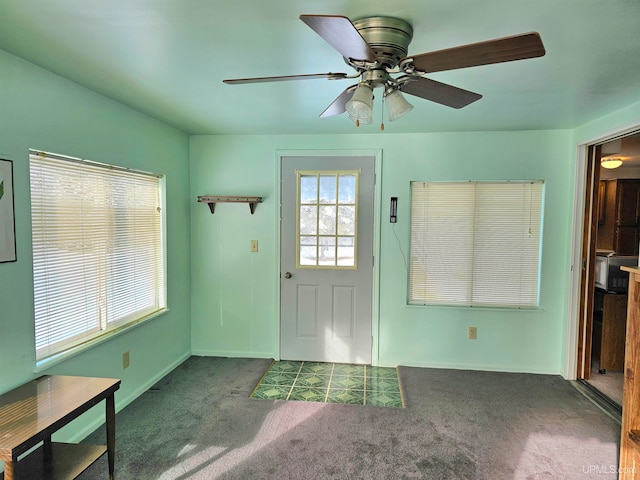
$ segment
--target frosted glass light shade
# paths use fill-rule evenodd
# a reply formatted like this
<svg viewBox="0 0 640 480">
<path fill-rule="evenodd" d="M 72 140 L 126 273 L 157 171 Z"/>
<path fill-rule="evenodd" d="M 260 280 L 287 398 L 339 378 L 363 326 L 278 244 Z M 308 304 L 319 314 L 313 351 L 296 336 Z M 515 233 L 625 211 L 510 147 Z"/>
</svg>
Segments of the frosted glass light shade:
<svg viewBox="0 0 640 480">
<path fill-rule="evenodd" d="M 617 168 L 621 166 L 623 162 L 620 158 L 609 158 L 605 157 L 601 159 L 601 167 L 609 169 L 613 169 Z"/>
<path fill-rule="evenodd" d="M 345 109 L 352 119 L 358 119 L 362 123 L 366 123 L 366 119 L 372 119 L 373 111 L 372 113 L 373 105 L 373 90 L 369 85 L 362 83 L 356 89 L 350 100 L 346 102 Z"/>
<path fill-rule="evenodd" d="M 349 119 L 355 122 L 358 121 L 362 125 L 371 124 L 373 121 L 372 116 L 366 117 L 361 117 L 359 118 L 350 114 L 349 115 Z"/>
<path fill-rule="evenodd" d="M 406 114 L 414 108 L 404 97 L 398 90 L 390 90 L 385 94 L 385 98 L 389 115 L 389 120 L 394 121 Z"/>
</svg>

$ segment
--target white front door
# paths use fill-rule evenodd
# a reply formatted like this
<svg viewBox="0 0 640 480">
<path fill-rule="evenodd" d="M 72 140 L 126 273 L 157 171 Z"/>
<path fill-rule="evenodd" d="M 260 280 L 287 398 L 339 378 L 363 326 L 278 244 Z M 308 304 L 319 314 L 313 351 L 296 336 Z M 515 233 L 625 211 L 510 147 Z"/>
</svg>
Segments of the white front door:
<svg viewBox="0 0 640 480">
<path fill-rule="evenodd" d="M 370 364 L 372 356 L 372 291 L 373 269 L 374 177 L 375 158 L 371 156 L 342 156 L 326 157 L 282 156 L 281 161 L 281 317 L 280 357 L 284 360 L 294 360 Z"/>
</svg>

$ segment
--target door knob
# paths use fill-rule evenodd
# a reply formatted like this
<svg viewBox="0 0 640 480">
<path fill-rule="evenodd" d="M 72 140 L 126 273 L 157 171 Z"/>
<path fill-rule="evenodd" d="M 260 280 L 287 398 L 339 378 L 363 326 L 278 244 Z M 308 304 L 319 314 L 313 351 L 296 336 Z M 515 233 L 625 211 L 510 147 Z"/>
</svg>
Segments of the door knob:
<svg viewBox="0 0 640 480">
<path fill-rule="evenodd" d="M 289 272 L 285 272 L 284 274 L 284 278 L 286 279 L 290 279 L 292 276 L 293 275 Z"/>
</svg>

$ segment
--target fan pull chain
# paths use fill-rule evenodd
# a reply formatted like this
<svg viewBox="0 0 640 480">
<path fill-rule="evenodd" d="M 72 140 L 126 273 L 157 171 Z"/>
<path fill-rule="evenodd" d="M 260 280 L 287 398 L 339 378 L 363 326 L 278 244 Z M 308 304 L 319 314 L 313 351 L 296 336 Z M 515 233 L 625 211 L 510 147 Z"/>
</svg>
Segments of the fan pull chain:
<svg viewBox="0 0 640 480">
<path fill-rule="evenodd" d="M 382 97 L 381 108 L 381 119 L 380 130 L 383 131 L 384 131 L 385 128 L 384 123 L 384 110 L 385 96 L 384 93 Z"/>
</svg>

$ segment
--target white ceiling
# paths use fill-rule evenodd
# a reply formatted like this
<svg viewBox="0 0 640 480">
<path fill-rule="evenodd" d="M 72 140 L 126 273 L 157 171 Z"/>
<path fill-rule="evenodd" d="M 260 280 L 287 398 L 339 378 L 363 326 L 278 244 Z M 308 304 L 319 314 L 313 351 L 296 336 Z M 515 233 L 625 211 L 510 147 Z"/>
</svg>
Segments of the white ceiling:
<svg viewBox="0 0 640 480">
<path fill-rule="evenodd" d="M 395 16 L 411 22 L 415 31 L 408 54 L 420 53 L 532 31 L 539 32 L 548 54 L 540 58 L 431 74 L 430 78 L 482 94 L 483 98 L 459 111 L 414 97 L 407 97 L 416 108 L 406 116 L 386 126 L 386 133 L 441 131 L 546 129 L 573 128 L 640 99 L 640 0 L 411 0 L 297 0 L 0 0 L 0 48 L 192 134 L 246 134 L 377 133 L 380 103 L 376 104 L 374 124 L 357 128 L 344 115 L 328 118 L 317 117 L 353 80 L 330 81 L 326 79 L 244 85 L 225 85 L 221 80 L 231 78 L 334 72 L 353 73 L 337 52 L 298 18 L 301 13 L 345 15 L 352 19 L 374 15 Z"/>
</svg>

